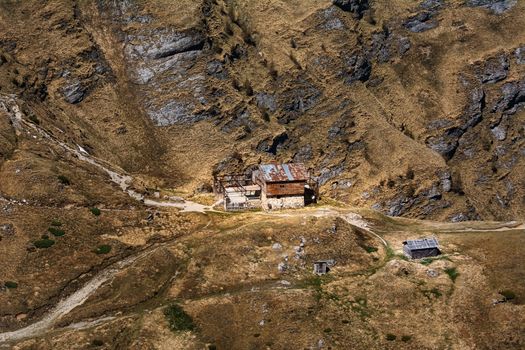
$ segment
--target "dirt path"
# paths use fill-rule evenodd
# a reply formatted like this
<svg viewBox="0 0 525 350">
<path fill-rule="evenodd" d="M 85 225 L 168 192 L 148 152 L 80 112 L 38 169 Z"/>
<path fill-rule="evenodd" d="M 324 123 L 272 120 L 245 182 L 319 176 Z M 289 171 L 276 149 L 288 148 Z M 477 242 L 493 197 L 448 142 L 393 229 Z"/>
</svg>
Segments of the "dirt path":
<svg viewBox="0 0 525 350">
<path fill-rule="evenodd" d="M 309 217 L 307 216 L 316 217 L 338 217 L 342 219 L 348 223 L 354 226 L 358 227 L 374 237 L 380 241 L 383 246 L 388 247 L 388 242 L 382 237 L 378 234 L 369 229 L 369 224 L 363 218 L 362 216 L 356 213 L 350 212 L 343 212 L 330 208 L 321 208 L 316 210 L 307 212 L 303 211 L 291 212 L 286 213 L 272 212 L 261 212 L 257 214 L 263 215 L 267 215 L 275 217 Z"/>
<path fill-rule="evenodd" d="M 81 305 L 101 286 L 105 283 L 113 279 L 118 272 L 134 263 L 135 261 L 153 253 L 160 246 L 153 246 L 148 249 L 136 255 L 128 257 L 99 272 L 83 286 L 75 292 L 59 301 L 59 303 L 40 320 L 26 327 L 10 332 L 0 333 L 0 344 L 19 340 L 27 338 L 39 336 L 45 333 L 55 325 L 61 318 L 69 313 L 75 308 Z"/>
</svg>

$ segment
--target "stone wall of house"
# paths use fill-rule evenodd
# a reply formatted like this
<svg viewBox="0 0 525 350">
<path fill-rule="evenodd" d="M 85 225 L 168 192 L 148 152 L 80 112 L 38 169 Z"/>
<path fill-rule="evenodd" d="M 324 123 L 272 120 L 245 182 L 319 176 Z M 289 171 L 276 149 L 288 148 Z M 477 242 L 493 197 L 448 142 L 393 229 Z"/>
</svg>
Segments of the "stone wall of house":
<svg viewBox="0 0 525 350">
<path fill-rule="evenodd" d="M 261 203 L 262 201 L 262 208 L 265 210 L 274 210 L 285 209 L 300 208 L 304 207 L 304 196 L 285 196 L 280 198 L 272 197 L 266 197 L 265 194 L 262 194 Z"/>
</svg>

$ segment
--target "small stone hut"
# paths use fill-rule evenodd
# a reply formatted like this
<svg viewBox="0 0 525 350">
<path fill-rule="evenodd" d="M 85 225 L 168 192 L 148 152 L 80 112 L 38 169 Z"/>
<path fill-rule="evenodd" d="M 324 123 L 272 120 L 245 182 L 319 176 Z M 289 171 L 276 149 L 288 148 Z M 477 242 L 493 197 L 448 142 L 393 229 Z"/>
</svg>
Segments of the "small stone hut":
<svg viewBox="0 0 525 350">
<path fill-rule="evenodd" d="M 408 240 L 403 242 L 403 251 L 406 256 L 411 259 L 419 259 L 427 257 L 432 257 L 437 256 L 441 254 L 439 247 L 439 243 L 435 237 L 428 238 L 424 238 L 415 240 Z"/>
<path fill-rule="evenodd" d="M 261 205 L 264 210 L 268 210 L 292 208 L 299 208 L 305 206 L 305 191 L 309 178 L 309 173 L 303 164 L 299 163 L 289 164 L 264 164 L 259 166 L 252 174 L 253 182 L 261 187 Z"/>
</svg>

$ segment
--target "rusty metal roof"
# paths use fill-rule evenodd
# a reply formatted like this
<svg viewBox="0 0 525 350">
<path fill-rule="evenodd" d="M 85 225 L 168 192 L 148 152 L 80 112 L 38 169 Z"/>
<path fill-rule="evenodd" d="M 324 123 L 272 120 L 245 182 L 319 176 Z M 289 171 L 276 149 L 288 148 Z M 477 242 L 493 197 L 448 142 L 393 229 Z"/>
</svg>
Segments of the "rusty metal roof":
<svg viewBox="0 0 525 350">
<path fill-rule="evenodd" d="M 281 182 L 300 181 L 304 181 L 308 180 L 308 171 L 305 166 L 301 163 L 291 163 L 289 164 L 267 164 L 259 165 L 259 169 L 263 177 L 266 182 Z"/>
</svg>

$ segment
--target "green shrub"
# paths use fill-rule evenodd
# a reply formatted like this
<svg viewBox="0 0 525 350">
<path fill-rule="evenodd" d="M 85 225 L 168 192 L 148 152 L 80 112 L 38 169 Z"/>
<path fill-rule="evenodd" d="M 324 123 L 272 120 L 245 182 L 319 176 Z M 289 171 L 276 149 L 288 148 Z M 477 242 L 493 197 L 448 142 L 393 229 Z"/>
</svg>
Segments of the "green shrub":
<svg viewBox="0 0 525 350">
<path fill-rule="evenodd" d="M 182 307 L 176 304 L 172 304 L 164 310 L 164 314 L 169 324 L 170 329 L 173 331 L 180 331 L 193 330 L 195 326 L 192 319 L 190 315 L 185 312 Z"/>
<path fill-rule="evenodd" d="M 364 249 L 365 249 L 367 253 L 371 253 L 379 251 L 378 250 L 378 248 L 370 246 L 365 246 Z"/>
<path fill-rule="evenodd" d="M 386 335 L 386 340 L 391 341 L 397 340 L 395 339 L 397 338 L 396 335 L 389 333 L 387 334 Z"/>
<path fill-rule="evenodd" d="M 45 239 L 38 240 L 34 242 L 34 246 L 37 248 L 48 248 L 54 245 L 55 243 L 55 241 L 48 238 L 43 238 Z"/>
<path fill-rule="evenodd" d="M 51 225 L 52 226 L 58 227 L 62 226 L 62 223 L 58 220 L 52 220 Z"/>
<path fill-rule="evenodd" d="M 60 183 L 66 186 L 68 186 L 72 183 L 70 181 L 66 176 L 62 175 L 58 175 L 57 177 Z"/>
<path fill-rule="evenodd" d="M 450 278 L 454 283 L 455 281 L 459 275 L 459 273 L 455 267 L 451 267 L 453 268 L 448 268 L 443 271 L 450 277 Z"/>
<path fill-rule="evenodd" d="M 11 289 L 16 289 L 18 287 L 18 283 L 17 283 L 13 281 L 6 281 L 4 284 L 6 288 Z"/>
<path fill-rule="evenodd" d="M 504 290 L 499 292 L 504 298 L 507 301 L 514 300 L 516 298 L 516 294 L 512 291 L 508 290 Z"/>
<path fill-rule="evenodd" d="M 411 340 L 412 338 L 412 336 L 408 335 L 403 335 L 401 338 L 401 339 L 403 342 L 407 342 Z"/>
<path fill-rule="evenodd" d="M 438 298 L 442 296 L 442 294 L 440 290 L 437 288 L 435 287 L 429 290 L 425 290 L 424 289 L 423 294 L 429 298 L 430 298 L 430 295 L 434 295 L 435 298 Z"/>
<path fill-rule="evenodd" d="M 49 227 L 48 230 L 50 233 L 57 237 L 63 236 L 65 235 L 65 231 L 57 228 L 55 227 Z"/>
<path fill-rule="evenodd" d="M 425 258 L 421 259 L 420 263 L 426 266 L 430 265 L 434 260 L 435 259 L 428 258 Z"/>
<path fill-rule="evenodd" d="M 324 331 L 326 333 L 331 333 L 332 331 L 332 329 L 330 328 L 325 328 Z"/>
<path fill-rule="evenodd" d="M 106 254 L 110 252 L 111 250 L 111 246 L 109 245 L 100 245 L 93 251 L 97 254 Z"/>
<path fill-rule="evenodd" d="M 91 207 L 93 208 L 90 208 L 91 213 L 96 216 L 97 216 L 101 215 L 101 211 L 100 209 L 96 207 Z"/>
</svg>

